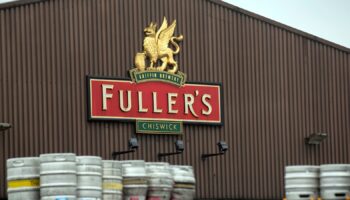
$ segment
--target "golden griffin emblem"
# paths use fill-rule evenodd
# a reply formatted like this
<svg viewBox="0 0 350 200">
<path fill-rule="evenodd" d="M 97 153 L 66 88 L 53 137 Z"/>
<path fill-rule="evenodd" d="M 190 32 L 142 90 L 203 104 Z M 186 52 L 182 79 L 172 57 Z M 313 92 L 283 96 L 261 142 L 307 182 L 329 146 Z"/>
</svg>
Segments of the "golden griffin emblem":
<svg viewBox="0 0 350 200">
<path fill-rule="evenodd" d="M 135 66 L 138 71 L 143 71 L 147 70 L 156 71 L 167 71 L 168 73 L 175 74 L 178 70 L 178 65 L 173 56 L 179 53 L 180 48 L 176 41 L 182 41 L 184 36 L 180 35 L 176 37 L 173 36 L 176 25 L 176 21 L 175 19 L 169 27 L 166 17 L 164 17 L 161 27 L 156 31 L 158 25 L 152 22 L 144 30 L 145 37 L 143 43 L 143 52 L 137 53 L 135 57 Z M 170 41 L 175 48 L 175 50 L 169 47 L 168 47 Z M 161 66 L 157 66 L 157 62 L 158 64 L 160 59 Z M 146 63 L 150 65 L 146 68 Z"/>
</svg>

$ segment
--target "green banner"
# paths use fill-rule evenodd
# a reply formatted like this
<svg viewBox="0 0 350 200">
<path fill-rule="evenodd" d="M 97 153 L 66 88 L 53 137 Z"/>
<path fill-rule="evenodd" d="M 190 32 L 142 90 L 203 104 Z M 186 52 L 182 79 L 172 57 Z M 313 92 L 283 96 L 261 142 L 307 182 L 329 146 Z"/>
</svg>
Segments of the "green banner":
<svg viewBox="0 0 350 200">
<path fill-rule="evenodd" d="M 133 69 L 129 71 L 131 77 L 134 82 L 139 83 L 150 81 L 159 81 L 166 82 L 180 86 L 184 85 L 186 81 L 186 75 L 178 70 L 177 74 L 172 74 L 165 71 L 138 71 L 137 69 Z"/>
<path fill-rule="evenodd" d="M 183 132 L 183 124 L 182 122 L 174 121 L 163 121 L 143 120 L 137 120 L 136 123 L 136 132 L 138 133 L 157 134 L 182 134 Z"/>
</svg>

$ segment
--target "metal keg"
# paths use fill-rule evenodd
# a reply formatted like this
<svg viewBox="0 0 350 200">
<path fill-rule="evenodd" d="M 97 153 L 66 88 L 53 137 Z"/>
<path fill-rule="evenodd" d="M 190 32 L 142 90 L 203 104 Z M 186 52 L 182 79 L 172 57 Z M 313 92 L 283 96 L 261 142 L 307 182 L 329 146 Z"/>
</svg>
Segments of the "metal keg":
<svg viewBox="0 0 350 200">
<path fill-rule="evenodd" d="M 103 185 L 102 183 L 103 192 L 102 197 L 103 195 L 103 200 L 122 200 L 122 191 L 123 187 L 122 182 L 122 165 L 120 161 L 117 161 L 103 160 Z"/>
<path fill-rule="evenodd" d="M 332 200 L 343 199 L 350 197 L 350 165 L 348 164 L 329 164 L 325 165 L 321 165 L 320 183 L 321 191 L 321 196 L 323 200 L 332 199 Z"/>
<path fill-rule="evenodd" d="M 319 166 L 286 166 L 285 169 L 285 186 L 286 196 L 287 200 L 299 200 L 306 199 L 308 200 L 313 199 L 317 199 L 319 195 L 318 193 L 319 179 Z"/>
<path fill-rule="evenodd" d="M 77 173 L 76 162 L 76 158 L 75 154 L 69 153 L 63 153 L 61 154 L 44 154 L 40 155 L 40 186 L 41 200 L 55 200 L 59 199 L 70 200 L 76 200 Z"/>
<path fill-rule="evenodd" d="M 168 200 L 171 198 L 171 194 L 173 187 L 174 182 L 171 174 L 169 165 L 168 163 L 160 162 L 147 162 L 146 165 L 146 171 L 148 179 L 148 187 L 147 198 L 150 199 L 164 200 Z"/>
<path fill-rule="evenodd" d="M 13 158 L 7 160 L 7 174 L 8 190 L 7 188 L 8 196 L 8 200 L 24 200 L 22 199 L 31 200 L 36 200 L 40 199 L 40 162 L 38 157 L 28 157 L 26 158 Z"/>
<path fill-rule="evenodd" d="M 91 156 L 77 156 L 76 160 L 77 164 L 77 198 L 83 200 L 87 199 L 91 200 L 95 200 L 103 198 L 102 197 L 102 161 L 101 157 Z"/>
<path fill-rule="evenodd" d="M 124 200 L 144 200 L 146 199 L 147 189 L 147 180 L 145 166 L 145 162 L 142 160 L 129 160 L 125 161 L 122 161 L 123 173 L 123 192 Z"/>
<path fill-rule="evenodd" d="M 190 200 L 194 199 L 195 195 L 195 178 L 193 170 L 194 169 L 190 166 L 174 165 L 170 165 L 172 175 L 174 180 L 174 186 L 172 194 L 172 200 Z"/>
</svg>

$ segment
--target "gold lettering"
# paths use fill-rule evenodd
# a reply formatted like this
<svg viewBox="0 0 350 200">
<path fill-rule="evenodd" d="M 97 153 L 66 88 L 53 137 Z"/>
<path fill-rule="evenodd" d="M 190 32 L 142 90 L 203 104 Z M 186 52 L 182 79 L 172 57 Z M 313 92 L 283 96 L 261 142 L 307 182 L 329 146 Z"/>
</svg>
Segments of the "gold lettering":
<svg viewBox="0 0 350 200">
<path fill-rule="evenodd" d="M 137 110 L 141 113 L 144 113 L 148 111 L 148 109 L 147 108 L 143 108 L 142 101 L 142 92 L 140 91 L 138 91 L 138 104 L 139 110 Z"/>
<path fill-rule="evenodd" d="M 162 111 L 162 109 L 157 108 L 157 92 L 153 92 L 153 112 L 156 113 L 161 113 Z"/>
<path fill-rule="evenodd" d="M 114 85 L 112 85 L 102 84 L 102 102 L 103 104 L 102 108 L 103 110 L 107 110 L 107 99 L 111 99 L 113 96 L 113 94 L 107 94 L 107 89 L 112 90 L 114 87 Z"/>
<path fill-rule="evenodd" d="M 120 109 L 124 112 L 129 112 L 131 109 L 131 91 L 128 90 L 127 93 L 127 107 L 124 106 L 124 91 L 122 90 L 119 91 Z"/>
<path fill-rule="evenodd" d="M 175 106 L 176 100 L 171 99 L 174 97 L 176 98 L 178 95 L 177 93 L 168 93 L 168 113 L 173 114 L 179 113 L 178 112 L 178 110 L 174 110 L 173 107 L 174 104 Z"/>
<path fill-rule="evenodd" d="M 184 94 L 184 98 L 185 102 L 184 107 L 185 105 L 185 114 L 188 114 L 189 112 L 190 109 L 191 114 L 196 117 L 198 118 L 198 116 L 195 112 L 193 108 L 194 98 L 195 97 L 191 94 Z"/>
<path fill-rule="evenodd" d="M 207 100 L 211 99 L 211 95 L 207 94 L 204 94 L 202 97 L 202 101 L 205 106 L 207 107 L 207 111 L 202 110 L 202 114 L 205 115 L 210 115 L 212 112 L 212 108 L 211 104 L 206 100 L 209 99 Z"/>
</svg>

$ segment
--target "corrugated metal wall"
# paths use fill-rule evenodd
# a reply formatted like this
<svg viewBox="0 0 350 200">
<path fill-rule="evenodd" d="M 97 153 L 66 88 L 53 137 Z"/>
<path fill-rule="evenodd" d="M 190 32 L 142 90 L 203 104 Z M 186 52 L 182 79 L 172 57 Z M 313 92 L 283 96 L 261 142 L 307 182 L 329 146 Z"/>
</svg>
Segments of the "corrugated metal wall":
<svg viewBox="0 0 350 200">
<path fill-rule="evenodd" d="M 286 28 L 245 14 L 226 7 L 222 4 L 204 0 L 132 0 L 50 0 L 44 2 L 0 10 L 0 121 L 13 123 L 13 128 L 0 134 L 0 183 L 0 195 L 5 197 L 5 162 L 7 158 L 21 156 L 36 156 L 41 153 L 56 152 L 74 152 L 81 155 L 86 154 L 98 155 L 111 160 L 111 151 L 127 149 L 127 140 L 135 132 L 134 123 L 108 122 L 86 122 L 85 75 L 127 77 L 127 71 L 132 67 L 135 53 L 142 49 L 143 29 L 150 21 L 155 20 L 160 23 L 164 15 L 170 20 L 177 19 L 177 33 L 183 33 L 185 37 L 180 54 L 177 58 L 181 71 L 187 73 L 189 81 L 223 82 L 224 91 L 225 126 L 186 125 L 183 138 L 187 145 L 183 155 L 166 158 L 170 163 L 194 165 L 197 181 L 197 196 L 203 198 L 240 198 L 255 199 L 281 198 L 283 194 L 283 181 L 284 165 L 296 164 L 349 163 L 350 93 L 349 51 L 325 43 Z M 173 143 L 177 136 L 139 135 L 140 147 L 137 153 L 121 157 L 125 159 L 143 159 L 155 162 L 157 153 L 174 150 Z M 216 142 L 221 139 L 226 140 L 230 148 L 226 155 L 201 162 L 199 154 L 217 151 Z M 328 132 L 329 138 L 319 146 L 304 146 L 304 137 L 314 132 Z"/>
</svg>

